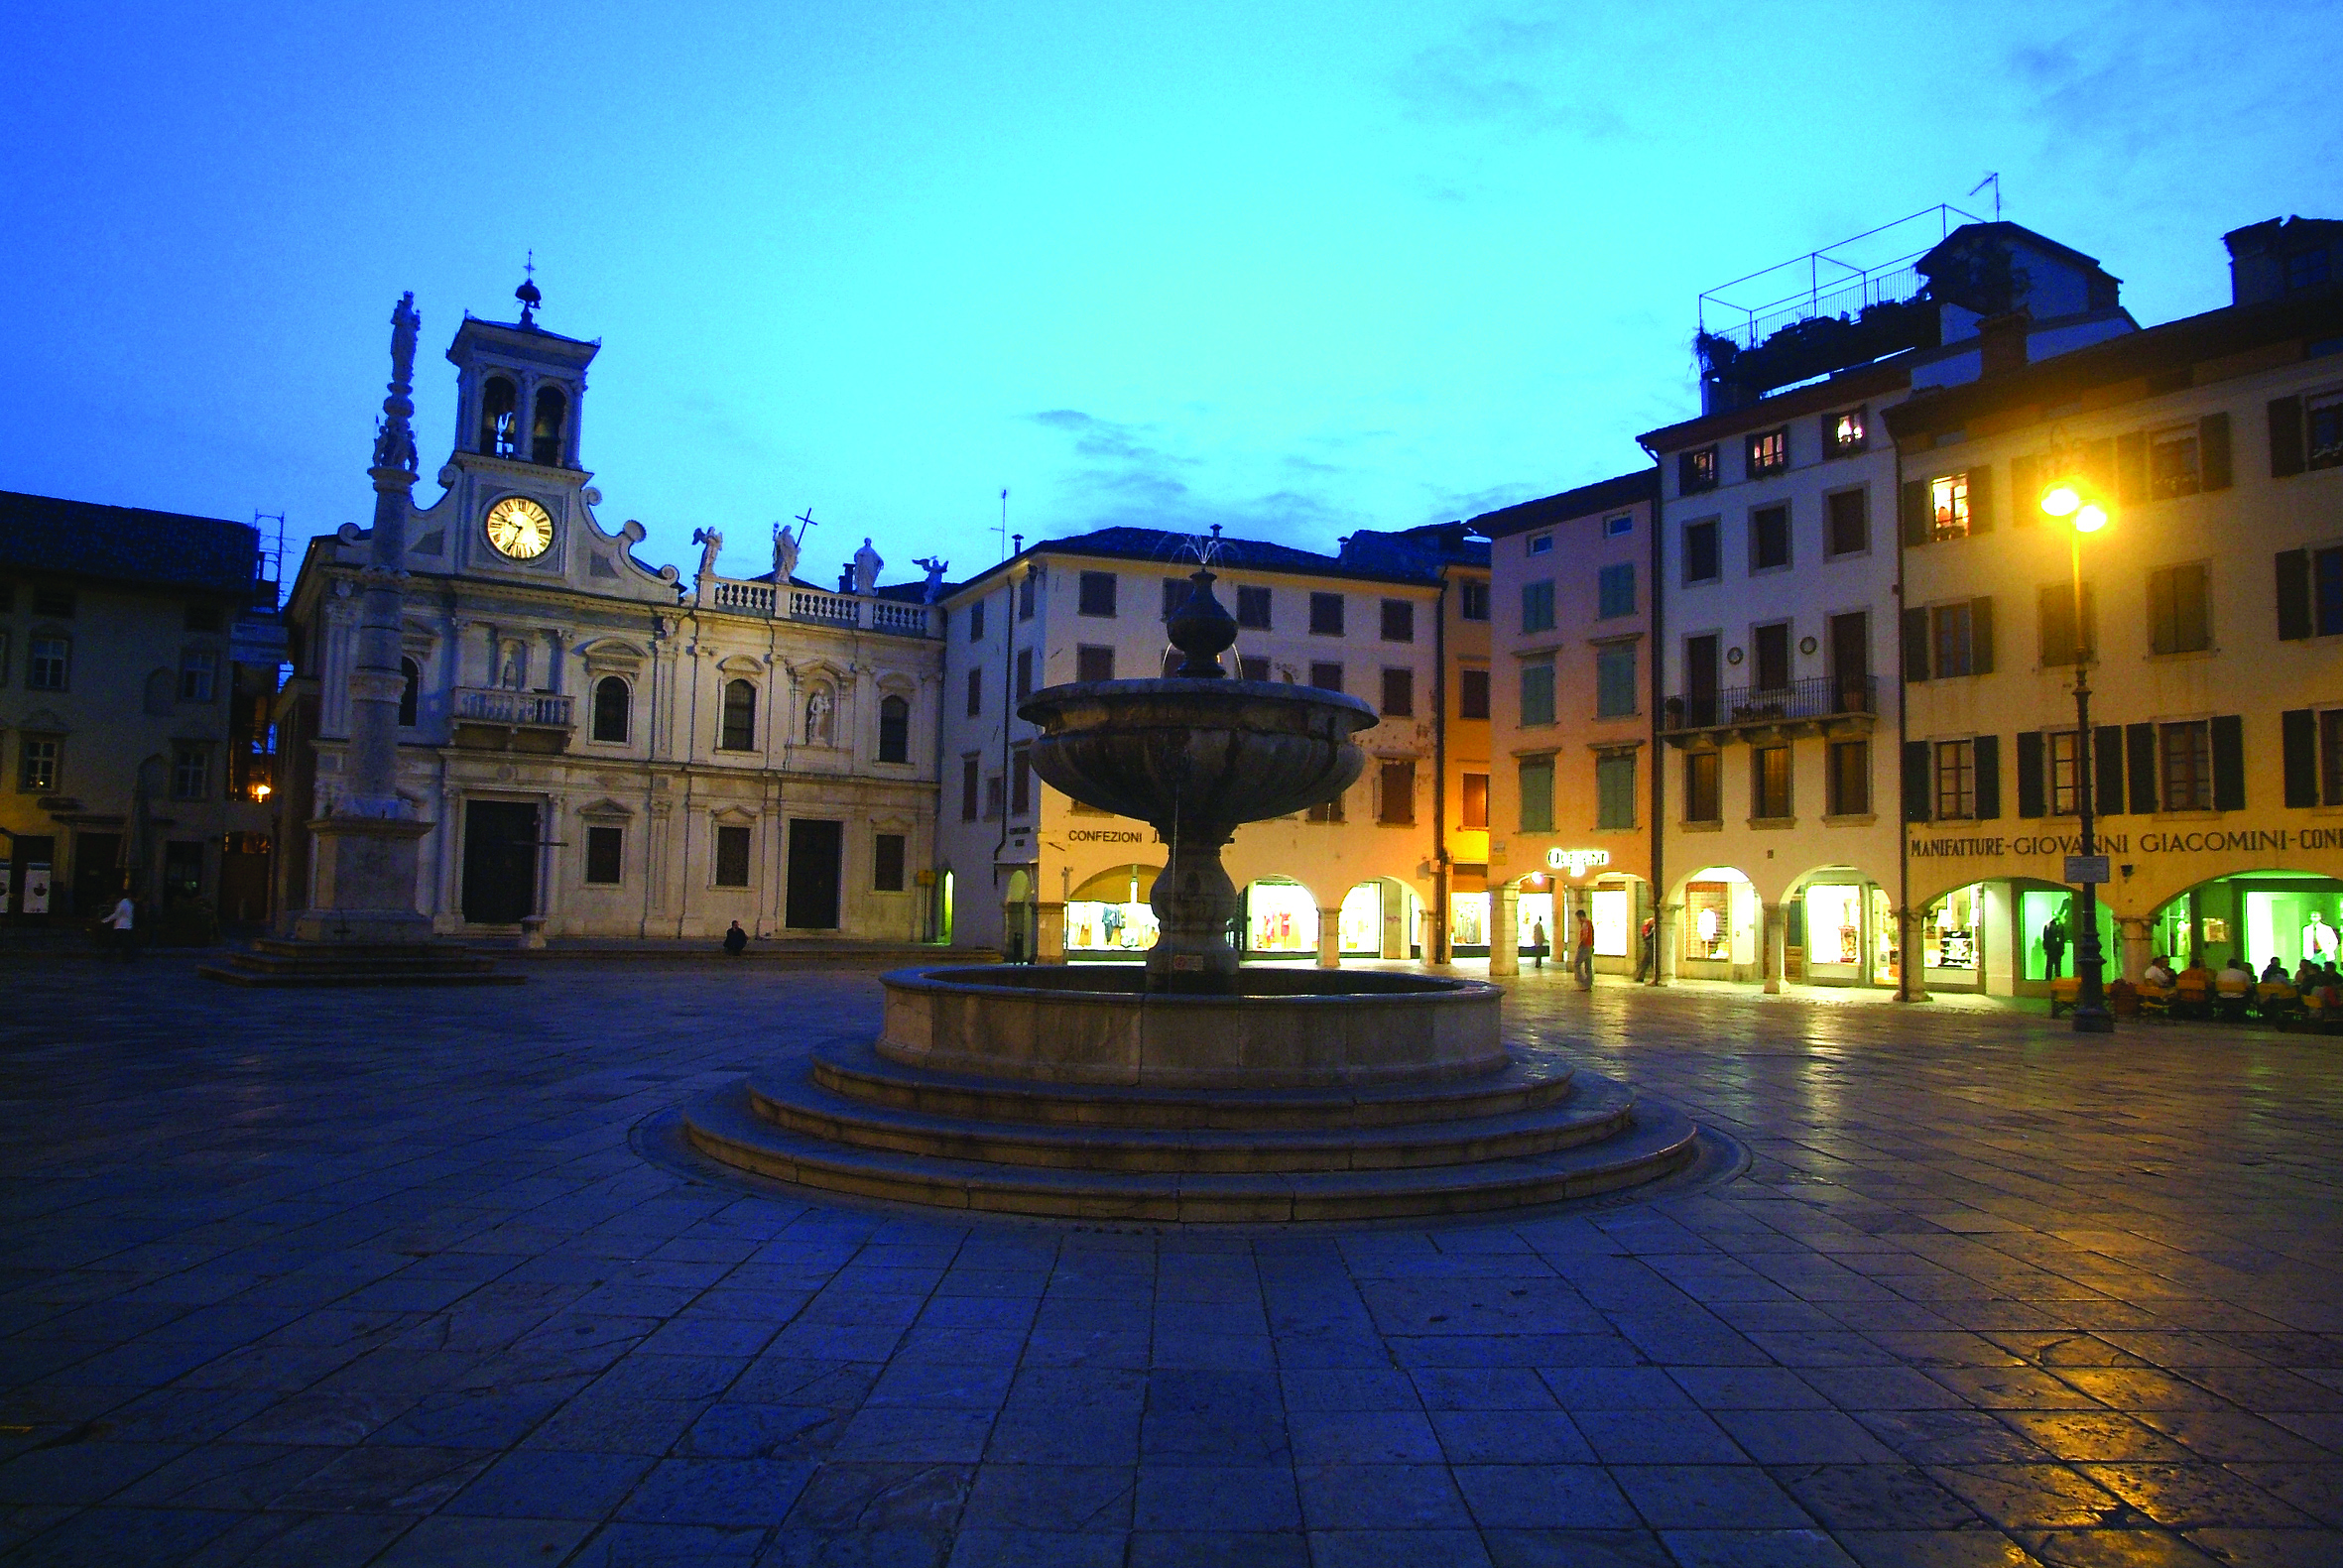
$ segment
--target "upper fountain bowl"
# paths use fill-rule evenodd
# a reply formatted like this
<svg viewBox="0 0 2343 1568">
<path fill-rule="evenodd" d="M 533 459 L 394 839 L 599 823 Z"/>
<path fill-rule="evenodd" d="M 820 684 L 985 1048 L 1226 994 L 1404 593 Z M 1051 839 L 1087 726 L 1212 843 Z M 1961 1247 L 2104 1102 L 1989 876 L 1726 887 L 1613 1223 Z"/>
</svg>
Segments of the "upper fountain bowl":
<svg viewBox="0 0 2343 1568">
<path fill-rule="evenodd" d="M 1338 794 L 1358 779 L 1365 759 L 1350 737 L 1378 722 L 1367 704 L 1343 693 L 1279 682 L 1175 677 L 1083 683 L 1044 688 L 1021 704 L 1019 714 L 1043 730 L 1032 751 L 1032 764 L 1047 784 L 1091 806 L 1169 829 L 1175 823 L 1225 831 L 1246 822 L 1289 814 Z"/>
</svg>

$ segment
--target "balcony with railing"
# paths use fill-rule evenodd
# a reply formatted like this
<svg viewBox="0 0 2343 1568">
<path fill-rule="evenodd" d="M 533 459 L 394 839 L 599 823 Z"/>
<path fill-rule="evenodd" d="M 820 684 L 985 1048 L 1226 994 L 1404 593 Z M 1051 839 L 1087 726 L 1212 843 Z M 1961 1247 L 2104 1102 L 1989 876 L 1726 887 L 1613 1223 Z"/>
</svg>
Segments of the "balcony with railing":
<svg viewBox="0 0 2343 1568">
<path fill-rule="evenodd" d="M 564 749 L 573 728 L 573 698 L 565 694 L 516 690 L 507 688 L 458 686 L 452 694 L 451 727 L 454 744 L 474 749 L 556 753 Z"/>
<path fill-rule="evenodd" d="M 716 579 L 703 600 L 709 607 L 732 613 L 918 638 L 935 638 L 935 611 L 931 605 L 795 586 L 779 587 L 769 581 Z"/>
<path fill-rule="evenodd" d="M 1773 687 L 1752 685 L 1669 697 L 1663 704 L 1660 727 L 1663 737 L 1678 747 L 1693 739 L 1755 739 L 1781 735 L 1866 731 L 1872 728 L 1878 716 L 1878 677 L 1817 676 Z"/>
</svg>

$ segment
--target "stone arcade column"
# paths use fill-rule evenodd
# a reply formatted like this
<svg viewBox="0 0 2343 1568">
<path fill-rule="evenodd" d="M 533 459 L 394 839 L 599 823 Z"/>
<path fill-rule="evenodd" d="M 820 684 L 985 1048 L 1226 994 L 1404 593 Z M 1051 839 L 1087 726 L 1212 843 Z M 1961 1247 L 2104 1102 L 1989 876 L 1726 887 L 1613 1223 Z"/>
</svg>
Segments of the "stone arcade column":
<svg viewBox="0 0 2343 1568">
<path fill-rule="evenodd" d="M 1318 928 L 1317 967 L 1324 969 L 1340 968 L 1340 921 L 1341 909 L 1338 905 L 1333 907 L 1321 907 L 1317 908 Z"/>
<path fill-rule="evenodd" d="M 2122 951 L 2121 978 L 2136 986 L 2141 983 L 2152 955 L 2153 923 L 2149 918 L 2117 917 Z"/>
<path fill-rule="evenodd" d="M 1065 906 L 1064 903 L 1043 902 L 1036 905 L 1036 963 L 1061 965 L 1067 962 L 1064 940 L 1065 924 Z"/>
<path fill-rule="evenodd" d="M 1680 903 L 1665 903 L 1659 905 L 1654 937 L 1656 947 L 1653 970 L 1653 984 L 1663 986 L 1675 980 L 1679 949 L 1678 928 L 1682 906 Z"/>
<path fill-rule="evenodd" d="M 1489 974 L 1494 978 L 1519 975 L 1519 890 L 1510 882 L 1492 893 L 1491 911 Z"/>
<path fill-rule="evenodd" d="M 1929 1000 L 1924 983 L 1924 965 L 1920 937 L 1926 911 L 1900 907 L 1895 911 L 1899 932 L 1899 999 L 1906 1002 L 1921 1002 Z"/>
<path fill-rule="evenodd" d="M 1787 922 L 1785 906 L 1779 903 L 1766 903 L 1762 905 L 1761 945 L 1761 971 L 1764 978 L 1764 992 L 1770 996 L 1783 993 L 1787 958 L 1786 947 Z"/>
</svg>

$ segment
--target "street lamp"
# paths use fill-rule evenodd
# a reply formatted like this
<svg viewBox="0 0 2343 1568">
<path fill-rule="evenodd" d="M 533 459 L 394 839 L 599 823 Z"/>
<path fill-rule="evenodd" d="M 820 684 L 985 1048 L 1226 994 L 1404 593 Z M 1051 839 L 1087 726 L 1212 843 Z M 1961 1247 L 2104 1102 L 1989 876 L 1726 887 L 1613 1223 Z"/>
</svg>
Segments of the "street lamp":
<svg viewBox="0 0 2343 1568">
<path fill-rule="evenodd" d="M 2093 779 L 2095 752 L 2089 718 L 2088 663 L 2079 558 L 2081 538 L 2102 531 L 2110 521 L 2108 512 L 2082 482 L 2062 478 L 2046 488 L 2039 501 L 2042 514 L 2070 528 L 2070 568 L 2072 591 L 2072 646 L 2075 671 L 2076 735 L 2075 746 L 2080 858 L 2095 857 Z M 2072 1025 L 2076 1032 L 2112 1033 L 2115 1023 L 2105 1004 L 2102 980 L 2104 957 L 2098 930 L 2096 878 L 2082 877 L 2075 941 L 2078 988 Z"/>
</svg>

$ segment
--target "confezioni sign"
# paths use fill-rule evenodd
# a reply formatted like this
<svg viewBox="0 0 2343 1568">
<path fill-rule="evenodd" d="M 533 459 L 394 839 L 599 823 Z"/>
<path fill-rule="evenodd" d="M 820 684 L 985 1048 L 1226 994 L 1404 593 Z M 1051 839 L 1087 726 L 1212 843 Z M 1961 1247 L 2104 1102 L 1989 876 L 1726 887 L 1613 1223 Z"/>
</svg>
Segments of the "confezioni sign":
<svg viewBox="0 0 2343 1568">
<path fill-rule="evenodd" d="M 1582 876 L 1587 869 L 1608 865 L 1610 858 L 1609 850 L 1600 849 L 1573 849 L 1551 848 L 1546 851 L 1545 862 L 1549 869 L 1565 870 L 1573 877 Z"/>
<path fill-rule="evenodd" d="M 2343 826 L 2294 829 L 2219 829 L 2095 833 L 2093 848 L 2103 856 L 2225 853 L 2264 855 L 2322 850 L 2343 850 Z M 2079 856 L 2082 847 L 2079 833 L 1911 838 L 1907 846 L 1912 858 L 1999 858 L 2011 856 Z"/>
<path fill-rule="evenodd" d="M 1111 829 L 1074 829 L 1067 832 L 1065 837 L 1072 842 L 1121 843 L 1141 843 L 1142 836 L 1138 831 Z"/>
</svg>

